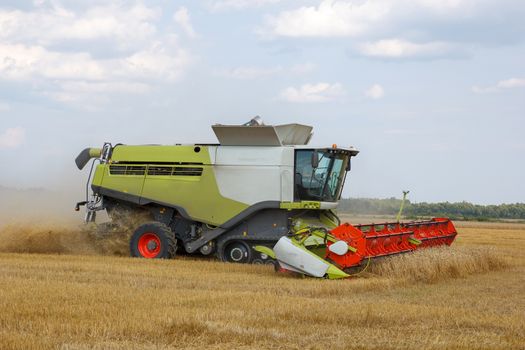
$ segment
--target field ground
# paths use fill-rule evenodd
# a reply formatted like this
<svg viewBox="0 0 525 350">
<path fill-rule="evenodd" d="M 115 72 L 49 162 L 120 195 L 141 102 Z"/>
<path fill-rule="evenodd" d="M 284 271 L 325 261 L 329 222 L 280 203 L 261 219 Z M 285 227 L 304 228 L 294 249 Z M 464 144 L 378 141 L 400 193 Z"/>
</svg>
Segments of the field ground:
<svg viewBox="0 0 525 350">
<path fill-rule="evenodd" d="M 52 231 L 43 232 L 48 246 L 26 250 L 22 245 L 39 245 L 38 229 L 24 240 L 7 235 L 9 230 L 0 231 L 0 280 L 0 349 L 56 348 L 71 349 L 165 349 L 169 348 L 236 349 L 288 348 L 295 349 L 525 349 L 525 224 L 459 224 L 459 235 L 452 248 L 407 255 L 371 266 L 370 270 L 352 279 L 333 281 L 291 277 L 274 273 L 272 268 L 264 266 L 247 266 L 184 258 L 167 261 L 150 261 L 120 257 L 97 255 L 96 249 L 53 250 L 58 241 L 64 246 L 73 242 L 70 238 L 52 239 Z M 30 251 L 56 254 L 31 254 Z"/>
</svg>

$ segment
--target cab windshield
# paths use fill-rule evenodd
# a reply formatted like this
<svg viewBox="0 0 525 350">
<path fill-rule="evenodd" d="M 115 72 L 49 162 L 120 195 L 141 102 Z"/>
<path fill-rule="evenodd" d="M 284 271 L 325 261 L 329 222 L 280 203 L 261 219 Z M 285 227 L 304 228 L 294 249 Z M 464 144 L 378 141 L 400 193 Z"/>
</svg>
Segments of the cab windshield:
<svg viewBox="0 0 525 350">
<path fill-rule="evenodd" d="M 344 181 L 347 166 L 349 159 L 349 155 L 344 153 L 326 149 L 324 150 L 296 150 L 295 157 L 295 200 L 309 200 L 334 202 L 339 199 Z M 312 165 L 314 157 L 317 157 L 317 165 L 314 169 Z"/>
</svg>

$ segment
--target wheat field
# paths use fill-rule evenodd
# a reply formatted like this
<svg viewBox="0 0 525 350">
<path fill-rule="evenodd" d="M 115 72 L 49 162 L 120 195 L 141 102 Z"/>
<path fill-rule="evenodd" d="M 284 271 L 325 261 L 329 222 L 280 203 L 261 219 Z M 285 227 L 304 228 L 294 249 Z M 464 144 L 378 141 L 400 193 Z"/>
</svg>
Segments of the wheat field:
<svg viewBox="0 0 525 350">
<path fill-rule="evenodd" d="M 350 349 L 525 349 L 525 224 L 458 224 L 458 239 L 450 249 L 434 249 L 384 260 L 373 264 L 364 272 L 350 279 L 330 281 L 277 274 L 268 266 L 246 266 L 185 257 L 163 261 L 140 260 L 115 255 L 122 254 L 122 247 L 115 241 L 108 247 L 91 241 L 80 231 L 72 227 L 30 226 L 12 224 L 0 230 L 0 349 Z"/>
</svg>

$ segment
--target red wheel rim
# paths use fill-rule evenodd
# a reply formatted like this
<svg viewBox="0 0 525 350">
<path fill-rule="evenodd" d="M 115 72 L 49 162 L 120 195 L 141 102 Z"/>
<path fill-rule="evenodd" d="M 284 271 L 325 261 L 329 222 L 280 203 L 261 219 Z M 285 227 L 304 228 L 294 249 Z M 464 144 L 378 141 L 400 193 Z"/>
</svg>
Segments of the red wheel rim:
<svg viewBox="0 0 525 350">
<path fill-rule="evenodd" d="M 140 254 L 145 258 L 154 258 L 159 255 L 161 248 L 161 243 L 159 238 L 156 234 L 152 233 L 145 233 L 139 238 L 137 246 Z"/>
</svg>

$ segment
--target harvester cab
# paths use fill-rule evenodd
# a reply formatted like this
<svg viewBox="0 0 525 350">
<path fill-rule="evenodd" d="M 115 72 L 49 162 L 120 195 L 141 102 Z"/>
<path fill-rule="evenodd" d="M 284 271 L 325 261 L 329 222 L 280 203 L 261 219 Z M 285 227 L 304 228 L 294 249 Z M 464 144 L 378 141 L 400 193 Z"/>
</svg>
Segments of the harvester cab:
<svg viewBox="0 0 525 350">
<path fill-rule="evenodd" d="M 273 264 L 280 268 L 318 277 L 340 278 L 348 276 L 345 269 L 357 266 L 374 257 L 411 251 L 420 246 L 450 244 L 456 235 L 452 223 L 446 219 L 436 219 L 409 224 L 389 223 L 359 227 L 341 223 L 335 212 L 341 195 L 352 157 L 359 153 L 355 148 L 326 147 L 322 148 L 308 146 L 312 133 L 312 126 L 298 124 L 265 125 L 258 116 L 244 125 L 214 125 L 212 128 L 220 144 L 160 145 L 113 145 L 106 143 L 101 149 L 87 148 L 76 159 L 77 168 L 82 169 L 93 159 L 84 201 L 78 203 L 76 208 L 86 205 L 86 222 L 95 221 L 96 211 L 105 210 L 115 225 L 125 225 L 138 217 L 143 221 L 131 230 L 130 251 L 132 256 L 148 258 L 173 258 L 178 248 L 190 254 L 199 253 L 205 255 L 215 254 L 223 261 L 242 263 Z"/>
</svg>

